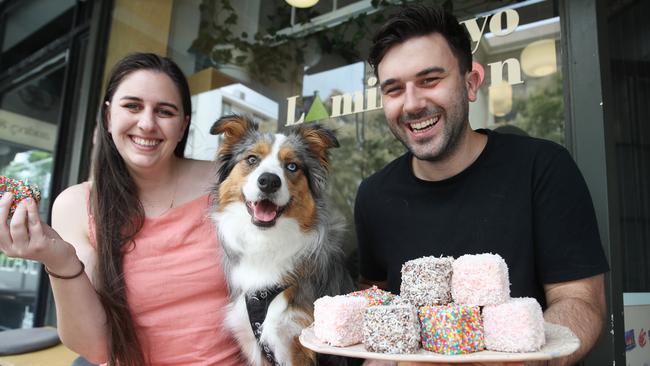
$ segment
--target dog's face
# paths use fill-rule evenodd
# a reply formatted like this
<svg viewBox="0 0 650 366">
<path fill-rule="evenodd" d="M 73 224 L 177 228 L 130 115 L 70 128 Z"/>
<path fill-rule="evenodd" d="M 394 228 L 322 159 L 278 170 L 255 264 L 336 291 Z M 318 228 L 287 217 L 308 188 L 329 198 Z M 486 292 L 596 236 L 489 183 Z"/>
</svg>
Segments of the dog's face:
<svg viewBox="0 0 650 366">
<path fill-rule="evenodd" d="M 297 128 L 287 135 L 263 133 L 258 132 L 256 124 L 249 120 L 236 116 L 226 116 L 215 122 L 211 130 L 213 134 L 225 134 L 218 153 L 218 158 L 222 164 L 219 171 L 218 206 L 219 212 L 232 203 L 243 203 L 252 223 L 260 228 L 272 228 L 283 218 L 296 220 L 303 231 L 309 230 L 314 224 L 318 200 L 324 193 L 328 165 L 327 150 L 339 145 L 332 131 L 318 125 Z"/>
</svg>

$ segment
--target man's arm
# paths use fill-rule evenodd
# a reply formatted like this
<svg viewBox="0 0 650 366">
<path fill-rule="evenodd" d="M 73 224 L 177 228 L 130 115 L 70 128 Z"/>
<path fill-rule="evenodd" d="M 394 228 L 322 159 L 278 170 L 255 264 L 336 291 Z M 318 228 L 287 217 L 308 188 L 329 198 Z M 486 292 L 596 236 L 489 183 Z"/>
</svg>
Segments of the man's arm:
<svg viewBox="0 0 650 366">
<path fill-rule="evenodd" d="M 572 281 L 544 285 L 547 307 L 544 317 L 547 322 L 568 326 L 580 340 L 581 344 L 578 350 L 568 357 L 554 360 L 549 364 L 554 365 L 571 365 L 581 360 L 594 346 L 600 335 L 606 315 L 606 304 L 604 286 L 604 273 L 590 277 Z"/>
</svg>

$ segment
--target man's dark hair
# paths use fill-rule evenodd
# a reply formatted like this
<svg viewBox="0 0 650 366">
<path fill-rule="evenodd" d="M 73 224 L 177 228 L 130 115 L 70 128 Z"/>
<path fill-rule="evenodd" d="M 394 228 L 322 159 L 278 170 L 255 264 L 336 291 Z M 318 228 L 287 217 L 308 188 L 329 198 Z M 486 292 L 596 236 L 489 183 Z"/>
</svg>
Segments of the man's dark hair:
<svg viewBox="0 0 650 366">
<path fill-rule="evenodd" d="M 414 37 L 424 36 L 434 33 L 439 33 L 446 39 L 454 56 L 458 59 L 460 73 L 464 74 L 472 69 L 471 41 L 467 31 L 452 14 L 440 7 L 428 6 L 420 4 L 409 4 L 390 17 L 377 32 L 373 38 L 373 43 L 371 47 L 368 62 L 372 66 L 376 77 L 379 64 L 389 49 Z"/>
</svg>

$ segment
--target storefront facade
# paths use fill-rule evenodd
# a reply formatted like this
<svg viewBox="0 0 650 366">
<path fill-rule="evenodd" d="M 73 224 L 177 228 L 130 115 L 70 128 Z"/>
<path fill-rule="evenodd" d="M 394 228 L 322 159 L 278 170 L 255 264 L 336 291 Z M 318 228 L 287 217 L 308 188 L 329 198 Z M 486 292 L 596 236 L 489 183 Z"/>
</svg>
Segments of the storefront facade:
<svg viewBox="0 0 650 366">
<path fill-rule="evenodd" d="M 345 244 L 352 274 L 356 272 L 352 209 L 358 183 L 404 151 L 385 125 L 376 79 L 366 61 L 371 35 L 391 10 L 390 1 L 319 0 L 312 8 L 294 8 L 284 0 L 168 0 L 60 1 L 0 1 L 1 50 L 0 65 L 0 174 L 32 179 L 41 185 L 45 194 L 40 213 L 47 219 L 52 200 L 63 188 L 88 178 L 92 132 L 103 81 L 114 62 L 130 52 L 145 51 L 167 55 L 177 62 L 188 77 L 193 97 L 192 123 L 186 156 L 198 159 L 212 160 L 220 140 L 207 131 L 220 115 L 232 113 L 246 114 L 258 121 L 262 130 L 279 131 L 301 124 L 319 122 L 336 129 L 342 146 L 332 152 L 331 198 L 347 220 L 349 229 Z M 624 326 L 624 293 L 637 313 L 650 319 L 647 295 L 650 291 L 650 253 L 646 248 L 650 238 L 650 131 L 646 125 L 650 84 L 646 67 L 650 61 L 650 30 L 641 17 L 649 10 L 647 1 L 585 0 L 471 1 L 434 1 L 451 9 L 471 35 L 475 67 L 484 76 L 477 101 L 470 106 L 471 127 L 494 129 L 552 140 L 569 148 L 587 181 L 596 208 L 603 244 L 613 270 L 607 276 L 608 305 L 611 317 L 600 343 L 585 364 L 622 363 L 628 357 L 645 357 L 640 335 L 648 330 Z M 0 257 L 0 327 L 15 328 L 53 323 L 52 300 L 39 264 L 3 257 Z M 630 329 L 634 344 L 627 340 Z"/>
</svg>

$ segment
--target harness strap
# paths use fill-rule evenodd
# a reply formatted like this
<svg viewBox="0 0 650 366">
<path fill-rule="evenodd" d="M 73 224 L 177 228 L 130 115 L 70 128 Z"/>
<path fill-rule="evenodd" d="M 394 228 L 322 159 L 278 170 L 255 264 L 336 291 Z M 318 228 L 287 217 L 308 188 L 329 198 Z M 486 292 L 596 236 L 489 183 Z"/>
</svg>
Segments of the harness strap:
<svg viewBox="0 0 650 366">
<path fill-rule="evenodd" d="M 268 345 L 261 341 L 261 336 L 265 319 L 267 315 L 270 304 L 277 295 L 284 291 L 287 287 L 276 286 L 276 287 L 259 290 L 245 295 L 245 301 L 251 328 L 256 339 L 262 350 L 263 355 L 272 365 L 281 366 L 277 361 L 273 352 Z"/>
</svg>

